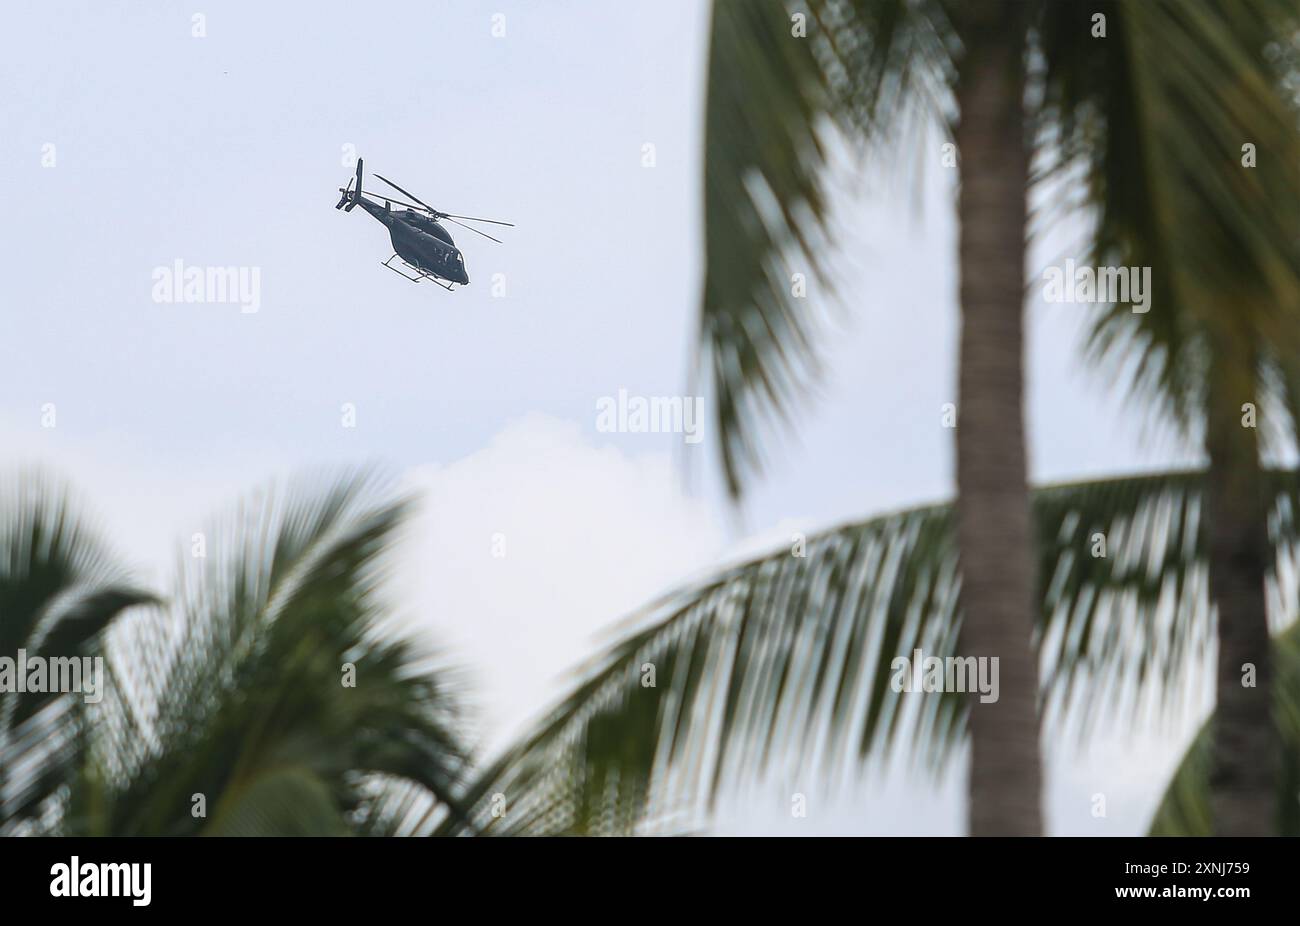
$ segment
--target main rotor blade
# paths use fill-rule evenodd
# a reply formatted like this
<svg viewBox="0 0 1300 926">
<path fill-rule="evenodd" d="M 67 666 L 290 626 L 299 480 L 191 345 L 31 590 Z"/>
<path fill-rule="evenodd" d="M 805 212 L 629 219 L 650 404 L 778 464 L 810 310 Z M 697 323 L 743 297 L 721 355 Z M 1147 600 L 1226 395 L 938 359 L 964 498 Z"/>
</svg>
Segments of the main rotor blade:
<svg viewBox="0 0 1300 926">
<path fill-rule="evenodd" d="M 387 194 L 378 193 L 373 191 L 364 191 L 363 189 L 362 194 L 373 196 L 388 202 L 399 205 L 404 207 L 421 211 L 428 211 L 426 207 L 405 202 L 394 198 Z"/>
<path fill-rule="evenodd" d="M 462 227 L 475 232 L 497 243 L 504 243 L 498 239 L 460 221 L 458 219 L 496 224 L 509 227 L 514 227 L 513 223 L 474 217 L 455 215 L 441 212 L 425 203 L 413 194 L 379 174 L 375 172 L 374 176 L 381 181 L 408 196 L 436 218 L 445 218 Z M 409 208 L 417 208 L 407 203 L 399 203 Z"/>
<path fill-rule="evenodd" d="M 453 218 L 479 222 L 483 222 L 511 227 L 515 227 L 513 223 L 506 222 L 495 220 L 443 213 L 438 214 Z"/>
<path fill-rule="evenodd" d="M 383 201 L 401 206 L 412 210 L 428 212 L 429 211 L 426 207 L 409 203 L 396 199 L 390 195 L 374 191 L 362 190 L 360 194 L 371 196 Z M 339 191 L 344 193 L 351 192 L 351 186 L 347 190 L 339 187 Z M 439 215 L 439 213 L 431 213 L 435 215 Z"/>
<path fill-rule="evenodd" d="M 375 176 L 380 180 L 390 186 L 398 190 L 422 206 L 427 210 L 433 213 L 438 211 L 426 204 L 413 194 L 407 191 L 391 181 L 376 173 Z"/>
<path fill-rule="evenodd" d="M 479 230 L 473 227 L 460 222 L 453 218 L 451 218 L 445 214 L 440 213 L 438 214 L 449 219 L 448 220 L 461 227 L 475 232 L 497 243 L 503 243 L 498 239 Z"/>
</svg>

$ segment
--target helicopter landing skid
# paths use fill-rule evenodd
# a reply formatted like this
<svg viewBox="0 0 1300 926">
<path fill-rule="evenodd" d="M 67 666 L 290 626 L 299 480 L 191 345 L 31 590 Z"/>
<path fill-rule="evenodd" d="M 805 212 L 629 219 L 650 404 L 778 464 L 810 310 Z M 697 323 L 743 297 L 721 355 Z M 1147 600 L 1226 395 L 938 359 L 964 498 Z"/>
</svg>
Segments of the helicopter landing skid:
<svg viewBox="0 0 1300 926">
<path fill-rule="evenodd" d="M 437 277 L 410 264 L 395 253 L 388 259 L 380 264 L 413 283 L 418 283 L 422 280 L 428 280 L 450 292 L 454 291 L 452 284 L 444 282 Z M 413 271 L 414 275 L 409 275 L 390 263 L 396 258 L 400 260 L 404 266 Z"/>
</svg>

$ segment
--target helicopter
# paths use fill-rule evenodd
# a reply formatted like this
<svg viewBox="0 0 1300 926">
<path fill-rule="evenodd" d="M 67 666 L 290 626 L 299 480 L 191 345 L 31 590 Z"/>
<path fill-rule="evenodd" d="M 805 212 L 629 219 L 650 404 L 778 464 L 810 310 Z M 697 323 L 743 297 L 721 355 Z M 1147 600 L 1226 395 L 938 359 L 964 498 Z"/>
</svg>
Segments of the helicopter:
<svg viewBox="0 0 1300 926">
<path fill-rule="evenodd" d="M 355 178 L 350 178 L 347 187 L 338 189 L 343 194 L 335 208 L 349 212 L 358 205 L 389 229 L 394 254 L 380 264 L 414 283 L 429 280 L 449 291 L 456 285 L 468 285 L 469 279 L 462 254 L 440 221 L 445 219 L 500 244 L 498 239 L 463 222 L 470 221 L 513 227 L 513 223 L 446 213 L 432 208 L 406 190 L 376 173 L 375 178 L 415 201 L 410 203 L 395 199 L 391 196 L 363 190 L 363 161 L 358 158 Z M 396 258 L 412 273 L 407 273 L 392 264 Z M 396 212 L 391 208 L 394 203 L 405 208 Z"/>
</svg>

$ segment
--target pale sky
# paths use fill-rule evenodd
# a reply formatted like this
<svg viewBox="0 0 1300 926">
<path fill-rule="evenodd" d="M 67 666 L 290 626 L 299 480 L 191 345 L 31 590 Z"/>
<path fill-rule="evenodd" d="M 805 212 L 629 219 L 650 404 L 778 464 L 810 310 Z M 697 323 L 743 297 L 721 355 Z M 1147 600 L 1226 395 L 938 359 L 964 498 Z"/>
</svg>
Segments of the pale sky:
<svg viewBox="0 0 1300 926">
<path fill-rule="evenodd" d="M 206 516 L 272 476 L 306 464 L 381 462 L 427 493 L 401 572 L 423 627 L 475 675 L 489 742 L 499 743 L 560 692 L 565 671 L 591 653 L 597 632 L 684 577 L 702 574 L 736 546 L 951 494 L 951 432 L 939 426 L 942 403 L 955 401 L 956 274 L 951 175 L 934 151 L 898 150 L 899 162 L 920 163 L 927 182 L 920 207 L 888 177 L 869 174 L 840 195 L 836 218 L 846 299 L 843 327 L 827 339 L 827 379 L 747 500 L 739 531 L 719 487 L 711 431 L 693 448 L 676 435 L 598 432 L 596 401 L 618 393 L 681 396 L 687 388 L 701 267 L 701 131 L 707 4 L 695 2 L 370 2 L 361 6 L 330 1 L 301 8 L 259 3 L 50 2 L 7 9 L 9 45 L 0 65 L 0 99 L 8 141 L 0 156 L 7 187 L 0 251 L 7 291 L 0 435 L 8 459 L 48 461 L 80 485 L 131 562 L 155 577 Z M 1125 398 L 1076 359 L 1087 307 L 1030 303 L 1029 418 L 1032 472 L 1038 481 L 1106 474 L 1171 463 L 1173 443 L 1145 445 Z M 726 802 L 717 832 L 959 834 L 965 829 L 961 769 L 937 785 L 898 774 L 833 798 L 808 785 L 808 818 L 789 818 L 789 782 Z M 1087 835 L 1143 832 L 1186 733 L 1094 743 L 1085 755 L 1068 755 L 1051 739 L 1047 804 L 1051 832 Z M 452 227 L 473 283 L 453 294 L 404 282 L 378 265 L 391 253 L 384 228 L 362 212 L 334 211 L 353 150 L 377 170 L 440 209 L 513 221 L 500 246 Z M 152 271 L 175 262 L 258 268 L 262 291 L 255 315 L 231 305 L 153 302 Z M 1050 242 L 1034 252 L 1035 267 L 1059 259 Z M 1108 794 L 1107 818 L 1091 816 L 1093 794 Z M 508 556 L 490 556 L 492 534 L 507 536 Z M 343 404 L 356 407 L 356 428 L 341 427 Z M 58 426 L 42 427 L 42 407 L 54 404 Z M 505 297 L 493 297 L 492 275 L 503 274 Z"/>
</svg>

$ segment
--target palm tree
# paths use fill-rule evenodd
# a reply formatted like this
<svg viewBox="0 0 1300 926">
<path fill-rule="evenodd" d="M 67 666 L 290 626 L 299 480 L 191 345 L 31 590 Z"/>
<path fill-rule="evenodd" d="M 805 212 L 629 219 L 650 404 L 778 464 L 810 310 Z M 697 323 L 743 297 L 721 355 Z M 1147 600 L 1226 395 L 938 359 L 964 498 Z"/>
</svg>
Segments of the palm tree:
<svg viewBox="0 0 1300 926">
<path fill-rule="evenodd" d="M 335 478 L 305 477 L 290 486 L 262 491 L 213 525 L 180 559 L 177 584 L 166 605 L 137 610 L 118 621 L 103 649 L 110 682 L 101 704 L 66 703 L 76 722 L 65 759 L 24 792 L 41 798 L 43 814 L 27 814 L 24 831 L 125 835 L 317 835 L 400 832 L 421 816 L 458 815 L 456 793 L 468 756 L 455 677 L 393 625 L 392 603 L 383 597 L 388 551 L 410 508 L 409 499 L 393 499 L 373 475 L 354 471 Z M 8 545 L 19 577 L 36 574 L 24 561 L 41 543 Z M 81 537 L 67 537 L 68 556 L 83 561 L 92 549 Z M 0 511 L 0 525 L 20 525 L 31 519 L 9 507 Z M 17 580 L 13 595 L 30 597 L 44 587 Z M 45 585 L 59 593 L 68 583 L 51 573 Z"/>
<path fill-rule="evenodd" d="M 1041 766 L 1038 731 L 1038 667 L 1032 644 L 1034 571 L 1023 413 L 1023 320 L 1029 153 L 1024 107 L 1025 4 L 978 0 L 955 7 L 953 27 L 963 46 L 956 73 L 957 124 L 953 135 L 960 155 L 958 204 L 961 329 L 959 352 L 959 424 L 956 432 L 957 540 L 961 563 L 963 614 L 961 650 L 966 655 L 1000 662 L 1001 696 L 995 703 L 970 700 L 971 751 L 969 809 L 970 835 L 1038 835 L 1041 831 Z"/>
<path fill-rule="evenodd" d="M 717 393 L 724 468 L 733 494 L 756 462 L 752 426 L 787 410 L 815 365 L 808 322 L 783 282 L 792 251 L 824 277 L 815 255 L 826 219 L 820 132 L 828 122 L 878 149 L 918 107 L 957 115 L 954 137 L 960 154 L 960 423 L 957 433 L 958 533 L 963 575 L 963 652 L 999 656 L 1005 681 L 1001 701 L 972 708 L 971 833 L 1037 832 L 1036 672 L 1029 641 L 1033 575 L 1027 512 L 1020 369 L 1026 190 L 1055 172 L 1029 177 L 1030 154 L 1069 170 L 1084 161 L 1088 208 L 1098 217 L 1093 257 L 1155 267 L 1160 309 L 1144 317 L 1118 305 L 1099 331 L 1098 345 L 1141 346 L 1146 370 L 1166 397 L 1208 420 L 1213 541 L 1210 569 L 1220 614 L 1219 685 L 1225 700 L 1216 784 L 1223 832 L 1246 832 L 1272 817 L 1261 804 L 1271 799 L 1268 640 L 1264 606 L 1263 507 L 1253 435 L 1238 426 L 1242 403 L 1253 402 L 1262 330 L 1286 332 L 1273 359 L 1291 357 L 1300 266 L 1283 209 L 1300 188 L 1294 111 L 1276 93 L 1279 75 L 1262 57 L 1295 5 L 1267 0 L 1139 3 L 890 2 L 810 4 L 820 31 L 801 44 L 782 35 L 786 23 L 772 8 L 719 2 L 716 6 L 709 94 L 706 236 L 708 254 L 702 338 Z M 1247 173 L 1236 161 L 1244 137 L 1270 153 L 1267 166 Z M 790 85 L 784 94 L 746 92 L 757 81 Z M 1248 663 L 1258 672 L 1256 688 L 1242 687 L 1242 666 Z M 1223 310 L 1241 298 L 1243 282 L 1254 311 Z M 755 76 L 779 46 L 780 56 L 766 80 Z M 1024 113 L 1027 84 L 1042 101 Z M 1215 356 L 1207 370 L 1188 355 Z M 1270 369 L 1289 374 L 1289 362 L 1275 362 Z M 1095 34 L 1100 14 L 1109 36 Z"/>
<path fill-rule="evenodd" d="M 786 414 L 817 366 L 810 320 L 788 288 L 787 261 L 793 248 L 821 280 L 829 282 L 820 254 L 827 218 L 824 139 L 828 122 L 878 148 L 916 108 L 942 108 L 941 98 L 950 98 L 959 114 L 961 299 L 963 314 L 957 456 L 959 537 L 963 553 L 964 651 L 973 656 L 1000 658 L 1003 683 L 999 702 L 972 707 L 971 833 L 1036 833 L 1041 829 L 1036 667 L 1031 647 L 1033 577 L 1023 433 L 1021 354 L 1028 152 L 1023 107 L 1024 5 L 985 0 L 959 5 L 953 17 L 943 2 L 809 3 L 815 23 L 808 40 L 792 38 L 784 6 L 716 0 L 714 7 L 706 115 L 706 261 L 701 344 L 716 396 L 723 468 L 733 496 L 760 462 L 752 433 L 755 423 Z"/>
</svg>

